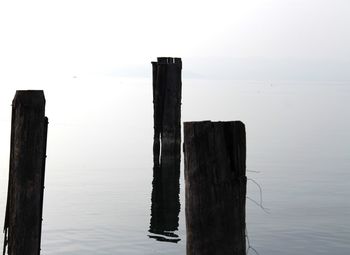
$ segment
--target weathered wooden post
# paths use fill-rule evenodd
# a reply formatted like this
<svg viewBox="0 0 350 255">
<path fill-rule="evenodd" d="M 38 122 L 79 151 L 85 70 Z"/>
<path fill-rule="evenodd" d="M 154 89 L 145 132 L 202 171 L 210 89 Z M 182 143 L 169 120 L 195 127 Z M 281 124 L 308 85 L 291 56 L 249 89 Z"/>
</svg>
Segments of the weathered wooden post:
<svg viewBox="0 0 350 255">
<path fill-rule="evenodd" d="M 6 253 L 6 245 L 8 255 L 40 255 L 42 216 L 46 152 L 47 130 L 48 120 L 45 116 L 45 100 L 43 91 L 28 90 L 30 91 L 17 91 L 12 103 L 11 145 L 10 152 L 10 162 L 8 191 L 4 229 L 5 236 L 4 241 L 3 255 Z"/>
<path fill-rule="evenodd" d="M 154 144 L 153 148 L 154 152 L 154 166 L 168 166 L 177 168 L 180 164 L 181 130 L 181 94 L 182 86 L 181 77 L 182 63 L 180 58 L 158 58 L 158 62 L 152 62 L 153 72 L 153 93 L 154 115 Z"/>
<path fill-rule="evenodd" d="M 154 115 L 154 132 L 153 155 L 154 166 L 153 169 L 153 182 L 152 199 L 150 233 L 163 236 L 150 235 L 150 237 L 163 241 L 175 242 L 179 241 L 177 234 L 172 233 L 178 229 L 178 217 L 180 209 L 179 194 L 180 161 L 181 145 L 181 91 L 182 87 L 181 78 L 182 63 L 180 58 L 158 58 L 158 62 L 152 62 L 153 72 L 153 93 Z"/>
<path fill-rule="evenodd" d="M 241 121 L 223 122 L 216 122 L 205 121 L 201 122 L 184 122 L 184 147 L 186 214 L 187 240 L 187 255 L 246 255 L 245 228 L 246 173 L 246 149 L 245 126 Z"/>
</svg>

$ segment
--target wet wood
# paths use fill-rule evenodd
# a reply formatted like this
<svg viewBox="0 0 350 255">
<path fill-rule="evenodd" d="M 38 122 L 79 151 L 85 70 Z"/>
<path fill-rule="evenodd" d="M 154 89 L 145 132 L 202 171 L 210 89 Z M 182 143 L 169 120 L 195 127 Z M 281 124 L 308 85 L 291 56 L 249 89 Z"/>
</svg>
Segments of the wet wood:
<svg viewBox="0 0 350 255">
<path fill-rule="evenodd" d="M 182 63 L 180 58 L 158 58 L 158 62 L 152 62 L 153 72 L 153 93 L 154 115 L 154 144 L 153 148 L 154 156 L 154 166 L 168 166 L 177 168 L 180 163 L 181 131 L 181 92 L 182 88 L 181 77 Z"/>
<path fill-rule="evenodd" d="M 226 122 L 215 122 L 205 121 L 201 122 L 184 122 L 184 147 L 186 214 L 187 242 L 187 255 L 241 255 L 246 254 L 245 229 L 246 172 L 246 148 L 245 127 L 243 123 L 238 121 Z"/>
<path fill-rule="evenodd" d="M 157 62 L 152 62 L 153 72 L 153 94 L 154 116 L 154 132 L 153 155 L 154 166 L 153 169 L 153 181 L 151 215 L 149 237 L 157 239 L 158 241 L 177 242 L 180 240 L 174 232 L 178 229 L 179 214 L 180 210 L 179 193 L 180 189 L 179 185 L 180 169 L 181 137 L 181 75 L 182 63 L 180 58 L 158 58 Z"/>
<path fill-rule="evenodd" d="M 36 255 L 40 254 L 42 215 L 43 202 L 46 152 L 47 130 L 48 120 L 45 116 L 45 100 L 43 91 L 17 91 L 12 103 L 11 145 L 10 152 L 10 161 L 8 193 L 4 228 L 5 236 L 3 255 L 7 250 L 7 254 L 12 255 Z"/>
</svg>

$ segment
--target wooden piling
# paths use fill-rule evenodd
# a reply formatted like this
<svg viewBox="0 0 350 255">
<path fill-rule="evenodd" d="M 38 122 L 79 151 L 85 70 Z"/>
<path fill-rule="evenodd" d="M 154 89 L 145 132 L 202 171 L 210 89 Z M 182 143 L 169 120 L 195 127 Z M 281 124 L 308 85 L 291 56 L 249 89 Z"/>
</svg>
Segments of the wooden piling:
<svg viewBox="0 0 350 255">
<path fill-rule="evenodd" d="M 153 155 L 154 166 L 153 169 L 153 181 L 151 215 L 149 237 L 154 238 L 160 241 L 177 242 L 180 240 L 174 232 L 178 229 L 179 213 L 180 209 L 179 194 L 180 161 L 181 143 L 181 75 L 182 63 L 180 58 L 158 58 L 156 62 L 152 62 L 153 72 L 153 93 L 154 115 L 154 132 Z"/>
<path fill-rule="evenodd" d="M 177 168 L 180 166 L 181 129 L 181 92 L 182 88 L 181 77 L 182 63 L 180 58 L 158 58 L 158 62 L 152 62 L 153 72 L 153 93 L 154 115 L 154 144 L 153 148 L 154 156 L 154 166 L 164 165 Z"/>
<path fill-rule="evenodd" d="M 7 249 L 7 254 L 12 255 L 36 255 L 40 254 L 43 199 L 46 153 L 47 131 L 48 120 L 45 116 L 45 100 L 43 91 L 38 91 L 30 90 L 28 91 L 17 91 L 12 103 L 11 143 L 10 154 L 10 162 L 8 192 L 6 209 L 4 229 L 5 236 L 3 254 L 5 254 Z"/>
<path fill-rule="evenodd" d="M 246 149 L 245 126 L 241 121 L 223 122 L 216 122 L 205 121 L 201 122 L 184 122 L 184 150 L 185 172 L 186 219 L 187 235 L 187 255 L 246 255 L 245 228 L 246 173 Z"/>
</svg>

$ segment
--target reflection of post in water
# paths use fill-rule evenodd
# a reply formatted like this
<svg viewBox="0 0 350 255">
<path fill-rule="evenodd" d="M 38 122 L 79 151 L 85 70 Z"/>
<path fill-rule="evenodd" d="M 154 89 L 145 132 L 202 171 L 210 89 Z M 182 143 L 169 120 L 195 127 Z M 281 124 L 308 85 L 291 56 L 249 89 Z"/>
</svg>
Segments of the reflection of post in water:
<svg viewBox="0 0 350 255">
<path fill-rule="evenodd" d="M 179 194 L 180 161 L 181 131 L 181 75 L 182 63 L 180 58 L 158 58 L 158 62 L 152 62 L 153 70 L 153 93 L 154 115 L 154 133 L 153 156 L 154 165 L 153 172 L 153 183 L 150 232 L 150 237 L 161 241 L 176 242 L 180 240 L 174 232 L 178 229 L 178 217 L 180 209 Z"/>
<path fill-rule="evenodd" d="M 153 167 L 153 182 L 151 214 L 151 219 L 149 232 L 152 234 L 148 237 L 154 238 L 159 241 L 176 242 L 180 240 L 174 232 L 178 230 L 180 205 L 179 198 L 179 169 L 167 169 L 159 167 Z"/>
</svg>

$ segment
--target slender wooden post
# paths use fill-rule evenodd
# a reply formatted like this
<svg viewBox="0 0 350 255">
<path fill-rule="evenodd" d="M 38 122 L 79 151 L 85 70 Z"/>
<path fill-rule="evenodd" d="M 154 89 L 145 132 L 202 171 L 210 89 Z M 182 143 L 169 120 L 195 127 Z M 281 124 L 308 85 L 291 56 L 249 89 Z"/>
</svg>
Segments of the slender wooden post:
<svg viewBox="0 0 350 255">
<path fill-rule="evenodd" d="M 45 100 L 43 91 L 17 91 L 12 103 L 11 145 L 10 152 L 10 163 L 8 193 L 6 211 L 4 229 L 5 235 L 3 255 L 6 253 L 6 245 L 8 255 L 36 255 L 40 254 L 41 231 L 42 219 L 43 196 L 45 169 L 47 130 L 48 119 L 45 116 Z"/>
<path fill-rule="evenodd" d="M 150 229 L 150 233 L 149 237 L 154 238 L 160 241 L 177 242 L 180 240 L 174 232 L 178 229 L 178 224 L 180 207 L 179 196 L 180 159 L 181 145 L 181 85 L 181 75 L 182 63 L 180 58 L 158 58 L 158 62 L 152 62 L 153 70 L 153 93 L 154 115 L 154 132 L 153 155 L 154 164 L 153 171 L 153 184 Z"/>
<path fill-rule="evenodd" d="M 245 128 L 243 123 L 238 121 L 226 122 L 215 122 L 205 121 L 201 122 L 184 122 L 184 147 L 186 214 L 187 240 L 187 255 L 246 255 L 245 229 L 246 172 L 246 151 Z"/>
<path fill-rule="evenodd" d="M 153 148 L 154 154 L 154 165 L 157 166 L 161 165 L 178 168 L 180 164 L 181 140 L 181 92 L 182 88 L 181 77 L 182 63 L 180 58 L 158 58 L 158 62 L 152 62 L 153 70 L 153 92 L 154 114 L 154 144 Z"/>
</svg>

